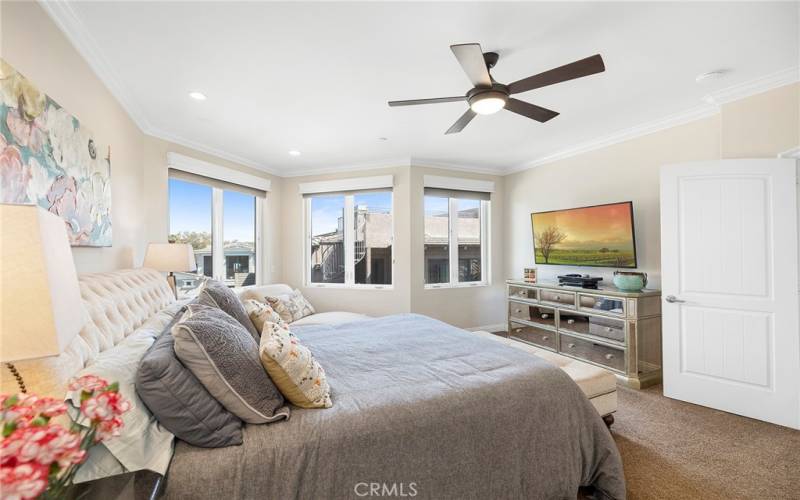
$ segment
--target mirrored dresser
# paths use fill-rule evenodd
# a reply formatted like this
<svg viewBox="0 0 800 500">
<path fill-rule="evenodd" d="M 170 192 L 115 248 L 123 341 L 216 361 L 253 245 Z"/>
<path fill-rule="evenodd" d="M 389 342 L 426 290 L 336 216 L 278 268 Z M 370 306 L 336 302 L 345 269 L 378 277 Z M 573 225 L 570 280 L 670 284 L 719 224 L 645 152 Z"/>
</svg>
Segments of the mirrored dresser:
<svg viewBox="0 0 800 500">
<path fill-rule="evenodd" d="M 507 280 L 507 321 L 508 337 L 609 369 L 626 385 L 638 389 L 661 382 L 661 294 L 659 290 L 645 289 L 639 292 L 626 292 L 605 284 L 596 290 L 564 286 L 554 282 L 529 283 L 517 280 Z"/>
</svg>

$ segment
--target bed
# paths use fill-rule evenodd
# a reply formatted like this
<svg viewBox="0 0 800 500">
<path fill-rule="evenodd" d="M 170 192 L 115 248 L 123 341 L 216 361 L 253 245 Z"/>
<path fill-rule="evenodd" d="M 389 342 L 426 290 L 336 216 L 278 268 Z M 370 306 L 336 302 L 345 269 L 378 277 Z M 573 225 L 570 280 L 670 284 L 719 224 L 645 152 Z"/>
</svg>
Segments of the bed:
<svg viewBox="0 0 800 500">
<path fill-rule="evenodd" d="M 598 498 L 625 498 L 621 459 L 608 429 L 579 388 L 563 371 L 540 359 L 421 315 L 403 314 L 337 325 L 310 325 L 293 328 L 300 340 L 310 347 L 327 372 L 335 406 L 329 409 L 294 409 L 289 421 L 270 425 L 246 426 L 243 446 L 206 450 L 178 442 L 166 484 L 166 498 L 309 498 L 318 499 L 359 498 L 377 483 L 380 492 L 414 491 L 418 498 L 451 499 L 521 498 L 536 499 L 576 498 L 578 486 L 595 486 Z"/>
<path fill-rule="evenodd" d="M 335 499 L 380 496 L 409 496 L 440 499 L 531 498 L 576 498 L 578 486 L 594 486 L 597 498 L 624 498 L 625 490 L 621 459 L 608 429 L 576 384 L 562 370 L 529 354 L 420 315 L 404 314 L 340 324 L 309 324 L 292 328 L 298 337 L 310 347 L 327 372 L 334 403 L 332 409 L 293 409 L 290 420 L 270 425 L 245 425 L 243 445 L 205 450 L 178 440 L 162 492 L 168 498 L 282 499 L 289 498 Z M 164 277 L 152 270 L 140 269 L 81 276 L 81 290 L 89 318 L 88 324 L 60 357 L 18 363 L 32 391 L 42 395 L 63 395 L 66 380 L 127 337 L 148 328 L 156 330 L 171 321 L 165 311 L 177 309 Z M 135 490 L 137 498 L 147 489 L 147 474 L 138 474 Z M 13 392 L 13 380 L 3 377 L 3 392 Z"/>
</svg>

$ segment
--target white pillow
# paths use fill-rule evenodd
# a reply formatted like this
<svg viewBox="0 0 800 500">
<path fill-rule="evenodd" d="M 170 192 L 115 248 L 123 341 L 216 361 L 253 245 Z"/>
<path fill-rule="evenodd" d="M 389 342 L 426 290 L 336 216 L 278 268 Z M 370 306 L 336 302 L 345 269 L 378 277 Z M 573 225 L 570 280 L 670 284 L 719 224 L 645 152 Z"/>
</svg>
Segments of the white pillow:
<svg viewBox="0 0 800 500">
<path fill-rule="evenodd" d="M 100 353 L 93 363 L 76 374 L 76 378 L 85 375 L 97 375 L 110 383 L 119 382 L 119 394 L 131 403 L 131 409 L 122 415 L 123 425 L 120 435 L 92 447 L 85 462 L 78 469 L 74 482 L 78 483 L 138 470 L 148 470 L 165 475 L 173 453 L 174 435 L 161 426 L 137 395 L 134 385 L 140 359 L 181 307 L 177 304 L 161 312 L 113 348 Z M 68 408 L 68 414 L 81 425 L 89 425 L 79 412 L 80 400 L 80 391 L 69 391 L 65 398 Z"/>
</svg>

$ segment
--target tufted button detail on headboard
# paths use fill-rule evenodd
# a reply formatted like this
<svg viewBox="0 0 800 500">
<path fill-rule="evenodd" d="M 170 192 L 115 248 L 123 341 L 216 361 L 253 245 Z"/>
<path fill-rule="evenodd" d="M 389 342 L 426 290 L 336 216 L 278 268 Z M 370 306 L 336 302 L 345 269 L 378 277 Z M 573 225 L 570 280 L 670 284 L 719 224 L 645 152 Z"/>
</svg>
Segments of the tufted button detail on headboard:
<svg viewBox="0 0 800 500">
<path fill-rule="evenodd" d="M 154 315 L 176 301 L 164 276 L 153 269 L 140 268 L 115 271 L 106 273 L 86 274 L 79 277 L 80 290 L 88 320 L 77 337 L 70 343 L 62 354 L 55 357 L 24 361 L 15 363 L 25 379 L 29 391 L 40 395 L 63 396 L 66 382 L 71 376 L 89 364 L 99 353 L 116 345 Z M 4 370 L 0 376 L 3 393 L 17 392 L 13 377 Z"/>
</svg>

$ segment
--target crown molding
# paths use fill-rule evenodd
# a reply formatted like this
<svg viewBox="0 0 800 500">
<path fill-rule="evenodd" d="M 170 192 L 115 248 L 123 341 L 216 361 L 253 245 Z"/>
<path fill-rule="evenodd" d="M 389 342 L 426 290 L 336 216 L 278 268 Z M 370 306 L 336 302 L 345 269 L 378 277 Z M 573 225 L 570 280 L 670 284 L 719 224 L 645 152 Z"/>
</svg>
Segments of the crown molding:
<svg viewBox="0 0 800 500">
<path fill-rule="evenodd" d="M 800 81 L 800 67 L 797 66 L 788 68 L 745 82 L 725 88 L 709 94 L 703 98 L 706 103 L 720 105 L 741 99 Z"/>
<path fill-rule="evenodd" d="M 411 163 L 409 158 L 395 158 L 361 163 L 340 165 L 323 167 L 292 167 L 282 170 L 280 175 L 287 178 L 296 177 L 331 174 L 346 172 L 365 171 L 399 167 L 411 167 Z"/>
<path fill-rule="evenodd" d="M 503 170 L 499 168 L 491 168 L 474 165 L 447 163 L 449 162 L 443 162 L 421 158 L 411 157 L 411 163 L 413 167 L 424 167 L 455 171 L 497 176 L 505 174 Z"/>
<path fill-rule="evenodd" d="M 68 0 L 38 0 L 38 2 L 140 129 L 145 134 L 271 174 L 282 177 L 294 177 L 366 170 L 403 166 L 415 166 L 502 176 L 525 170 L 609 146 L 717 114 L 721 105 L 793 83 L 800 81 L 800 66 L 791 67 L 711 93 L 704 97 L 705 104 L 685 111 L 610 134 L 560 150 L 510 168 L 493 168 L 455 164 L 414 157 L 317 168 L 290 167 L 270 168 L 257 161 L 205 145 L 156 128 L 147 118 L 142 108 L 125 86 L 104 57 L 96 42 L 75 12 Z"/>
<path fill-rule="evenodd" d="M 220 159 L 226 160 L 264 172 L 276 176 L 284 176 L 283 170 L 269 167 L 245 157 L 244 157 L 211 147 L 204 144 L 193 141 L 180 136 L 157 129 L 152 129 L 146 134 L 162 140 L 192 149 L 196 151 L 212 155 Z"/>
<path fill-rule="evenodd" d="M 507 175 L 529 169 L 634 139 L 643 136 L 718 114 L 722 105 L 800 81 L 800 67 L 792 67 L 745 82 L 725 88 L 710 94 L 703 98 L 705 104 L 656 120 L 648 122 L 560 150 L 536 159 L 502 171 L 499 175 Z"/>
<path fill-rule="evenodd" d="M 506 175 L 526 170 L 557 161 L 631 140 L 639 137 L 711 116 L 719 113 L 719 108 L 714 105 L 707 104 L 657 120 L 645 123 L 585 142 L 547 155 L 503 171 L 501 175 Z"/>
<path fill-rule="evenodd" d="M 55 23 L 101 81 L 121 105 L 135 123 L 142 131 L 151 135 L 152 126 L 140 106 L 126 88 L 101 53 L 97 43 L 74 11 L 70 2 L 63 0 L 38 0 L 39 4 Z"/>
</svg>

